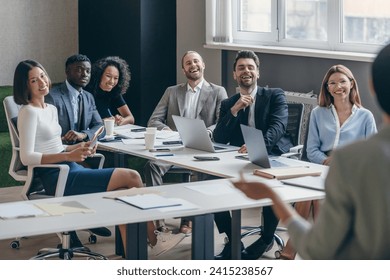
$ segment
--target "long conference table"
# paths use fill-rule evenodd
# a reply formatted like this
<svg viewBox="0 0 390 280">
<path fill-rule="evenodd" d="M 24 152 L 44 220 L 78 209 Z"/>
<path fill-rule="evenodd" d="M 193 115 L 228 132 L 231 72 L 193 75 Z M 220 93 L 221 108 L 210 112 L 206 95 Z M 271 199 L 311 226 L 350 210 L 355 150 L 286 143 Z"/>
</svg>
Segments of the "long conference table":
<svg viewBox="0 0 390 280">
<path fill-rule="evenodd" d="M 253 170 L 260 167 L 248 161 L 236 158 L 240 154 L 236 151 L 232 152 L 211 153 L 194 149 L 184 147 L 183 145 L 162 145 L 163 141 L 181 140 L 177 134 L 169 138 L 163 137 L 156 139 L 155 148 L 169 148 L 169 151 L 163 152 L 155 151 L 151 152 L 145 148 L 144 139 L 142 139 L 143 132 L 138 132 L 139 138 L 126 139 L 122 141 L 109 142 L 99 143 L 99 149 L 113 152 L 117 157 L 116 163 L 123 163 L 123 155 L 130 155 L 151 160 L 156 160 L 210 175 L 222 178 L 226 178 L 235 179 L 239 178 L 240 174 L 244 174 L 245 178 L 252 181 L 264 181 L 278 188 L 286 202 L 293 202 L 316 199 L 323 199 L 325 195 L 323 191 L 316 191 L 294 187 L 293 186 L 287 197 L 283 195 L 284 190 L 291 189 L 276 180 L 267 180 L 259 176 L 253 175 Z M 233 208 L 233 199 L 228 202 L 232 208 L 222 210 L 223 211 L 229 210 L 232 212 L 232 259 L 241 259 L 241 248 L 240 244 L 241 238 L 241 208 Z M 319 170 L 323 173 L 321 176 L 325 178 L 328 170 L 326 166 L 310 163 L 284 157 L 276 157 L 277 160 L 289 166 L 309 166 L 314 170 Z M 219 161 L 199 161 L 193 157 L 198 155 L 219 157 Z M 143 128 L 135 125 L 128 125 L 126 129 L 128 133 L 133 129 Z M 262 205 L 256 206 L 266 206 L 270 205 L 270 201 L 262 201 Z M 309 196 L 314 194 L 316 197 L 310 199 L 302 194 L 307 193 Z M 289 196 L 294 192 L 300 193 L 301 197 L 295 196 Z M 120 131 L 123 135 L 125 129 L 124 127 L 120 127 Z M 175 185 L 177 190 L 181 185 Z M 130 133 L 133 137 L 138 135 Z M 196 233 L 192 238 L 196 238 Z M 213 211 L 215 213 L 220 211 Z"/>
<path fill-rule="evenodd" d="M 111 151 L 118 155 L 125 154 L 136 156 L 152 160 L 159 160 L 196 171 L 220 177 L 221 179 L 174 184 L 121 191 L 52 198 L 40 200 L 13 202 L 0 204 L 2 209 L 20 207 L 28 204 L 51 203 L 55 204 L 76 201 L 91 210 L 89 213 L 73 213 L 56 216 L 41 216 L 12 219 L 0 219 L 0 239 L 6 239 L 18 236 L 29 236 L 114 225 L 127 224 L 127 230 L 126 259 L 147 259 L 147 244 L 146 221 L 191 216 L 193 220 L 192 249 L 192 259 L 213 259 L 214 255 L 213 213 L 224 211 L 232 211 L 233 222 L 232 227 L 233 232 L 232 241 L 232 259 L 240 259 L 240 237 L 241 209 L 267 206 L 271 205 L 270 199 L 254 200 L 249 199 L 240 192 L 232 187 L 230 180 L 237 179 L 241 171 L 248 180 L 266 181 L 271 184 L 285 202 L 294 202 L 321 199 L 325 196 L 325 192 L 314 190 L 284 185 L 275 180 L 267 180 L 251 174 L 257 166 L 249 162 L 235 158 L 238 152 L 231 152 L 212 154 L 179 146 L 170 147 L 172 156 L 157 156 L 165 153 L 155 152 L 150 152 L 146 150 L 142 139 L 128 139 L 124 141 L 99 143 L 99 149 Z M 142 210 L 112 198 L 129 195 L 154 193 L 167 198 L 181 199 L 193 206 L 188 208 L 156 209 Z M 211 155 L 220 157 L 219 161 L 207 162 L 194 160 L 193 155 Z M 302 162 L 286 158 L 279 159 L 291 165 L 302 165 Z M 324 177 L 328 169 L 319 164 L 312 167 L 322 169 Z"/>
</svg>

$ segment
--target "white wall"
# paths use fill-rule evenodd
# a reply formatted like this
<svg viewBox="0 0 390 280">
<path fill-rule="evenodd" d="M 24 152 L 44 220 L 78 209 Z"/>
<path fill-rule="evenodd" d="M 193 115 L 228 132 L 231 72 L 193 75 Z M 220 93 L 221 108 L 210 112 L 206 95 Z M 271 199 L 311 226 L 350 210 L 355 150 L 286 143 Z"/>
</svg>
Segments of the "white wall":
<svg viewBox="0 0 390 280">
<path fill-rule="evenodd" d="M 206 64 L 205 79 L 213 83 L 221 85 L 221 50 L 216 50 L 206 49 L 202 46 L 205 42 L 205 0 L 177 0 L 177 83 L 185 82 L 186 80 L 181 69 L 181 59 L 183 54 L 188 50 L 195 50 L 201 54 Z"/>
<path fill-rule="evenodd" d="M 0 59 L 1 63 L 0 70 L 0 86 L 5 85 L 12 85 L 13 81 L 13 76 L 16 65 L 22 60 L 29 59 L 34 59 L 42 63 L 48 72 L 53 82 L 59 82 L 65 80 L 64 64 L 67 57 L 78 52 L 78 0 L 0 0 Z"/>
</svg>

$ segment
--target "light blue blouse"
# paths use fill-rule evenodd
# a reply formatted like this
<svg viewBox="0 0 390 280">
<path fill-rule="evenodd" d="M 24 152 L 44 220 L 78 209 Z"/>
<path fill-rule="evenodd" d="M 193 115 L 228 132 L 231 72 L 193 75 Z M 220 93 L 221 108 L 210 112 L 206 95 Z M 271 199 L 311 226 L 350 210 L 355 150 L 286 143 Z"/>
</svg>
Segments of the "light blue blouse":
<svg viewBox="0 0 390 280">
<path fill-rule="evenodd" d="M 377 133 L 376 123 L 373 114 L 368 110 L 361 107 L 353 106 L 351 116 L 345 121 L 341 127 L 336 110 L 333 104 L 328 107 L 320 107 L 318 106 L 312 110 L 310 119 L 307 143 L 307 156 L 310 161 L 314 163 L 322 164 L 327 157 L 326 153 L 335 149 L 351 143 L 357 140 L 368 138 L 371 135 Z"/>
</svg>

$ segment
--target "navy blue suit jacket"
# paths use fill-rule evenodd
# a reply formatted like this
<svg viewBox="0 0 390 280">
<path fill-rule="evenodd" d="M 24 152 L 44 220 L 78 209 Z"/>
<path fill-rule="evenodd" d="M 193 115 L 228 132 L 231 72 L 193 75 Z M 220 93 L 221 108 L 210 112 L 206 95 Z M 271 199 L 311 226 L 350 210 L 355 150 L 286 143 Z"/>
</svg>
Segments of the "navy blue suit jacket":
<svg viewBox="0 0 390 280">
<path fill-rule="evenodd" d="M 258 87 L 256 95 L 255 108 L 255 124 L 256 128 L 262 130 L 268 154 L 277 155 L 288 152 L 291 147 L 293 146 L 290 137 L 286 134 L 286 130 L 288 119 L 288 108 L 286 98 L 282 89 L 276 88 L 268 88 Z M 245 112 L 242 110 L 238 111 L 237 118 L 233 116 L 230 110 L 240 97 L 239 92 L 221 103 L 219 119 L 213 134 L 214 140 L 219 143 L 229 143 L 235 146 L 242 146 L 244 142 L 240 126 L 241 122 L 241 116 Z"/>
<path fill-rule="evenodd" d="M 94 98 L 92 94 L 84 90 L 82 95 L 83 99 L 83 118 L 80 131 L 74 129 L 74 118 L 73 107 L 71 103 L 71 97 L 65 82 L 58 86 L 51 89 L 49 93 L 45 98 L 45 102 L 52 104 L 57 108 L 58 113 L 58 117 L 59 123 L 62 129 L 61 136 L 65 135 L 69 130 L 86 133 L 88 136 L 86 140 L 91 140 L 94 134 L 99 127 L 103 126 L 102 120 L 96 108 Z M 103 134 L 101 137 L 105 135 Z"/>
</svg>

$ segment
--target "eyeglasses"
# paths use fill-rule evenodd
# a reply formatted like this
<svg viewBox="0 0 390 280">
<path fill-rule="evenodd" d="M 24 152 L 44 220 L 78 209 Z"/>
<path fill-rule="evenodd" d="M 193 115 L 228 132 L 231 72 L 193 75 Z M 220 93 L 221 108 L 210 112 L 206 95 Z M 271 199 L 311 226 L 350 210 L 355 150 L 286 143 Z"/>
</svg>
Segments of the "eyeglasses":
<svg viewBox="0 0 390 280">
<path fill-rule="evenodd" d="M 332 87 L 333 88 L 340 85 L 340 86 L 344 87 L 342 86 L 346 86 L 348 81 L 342 81 L 337 83 L 335 82 L 331 82 L 327 83 L 328 87 Z"/>
</svg>

